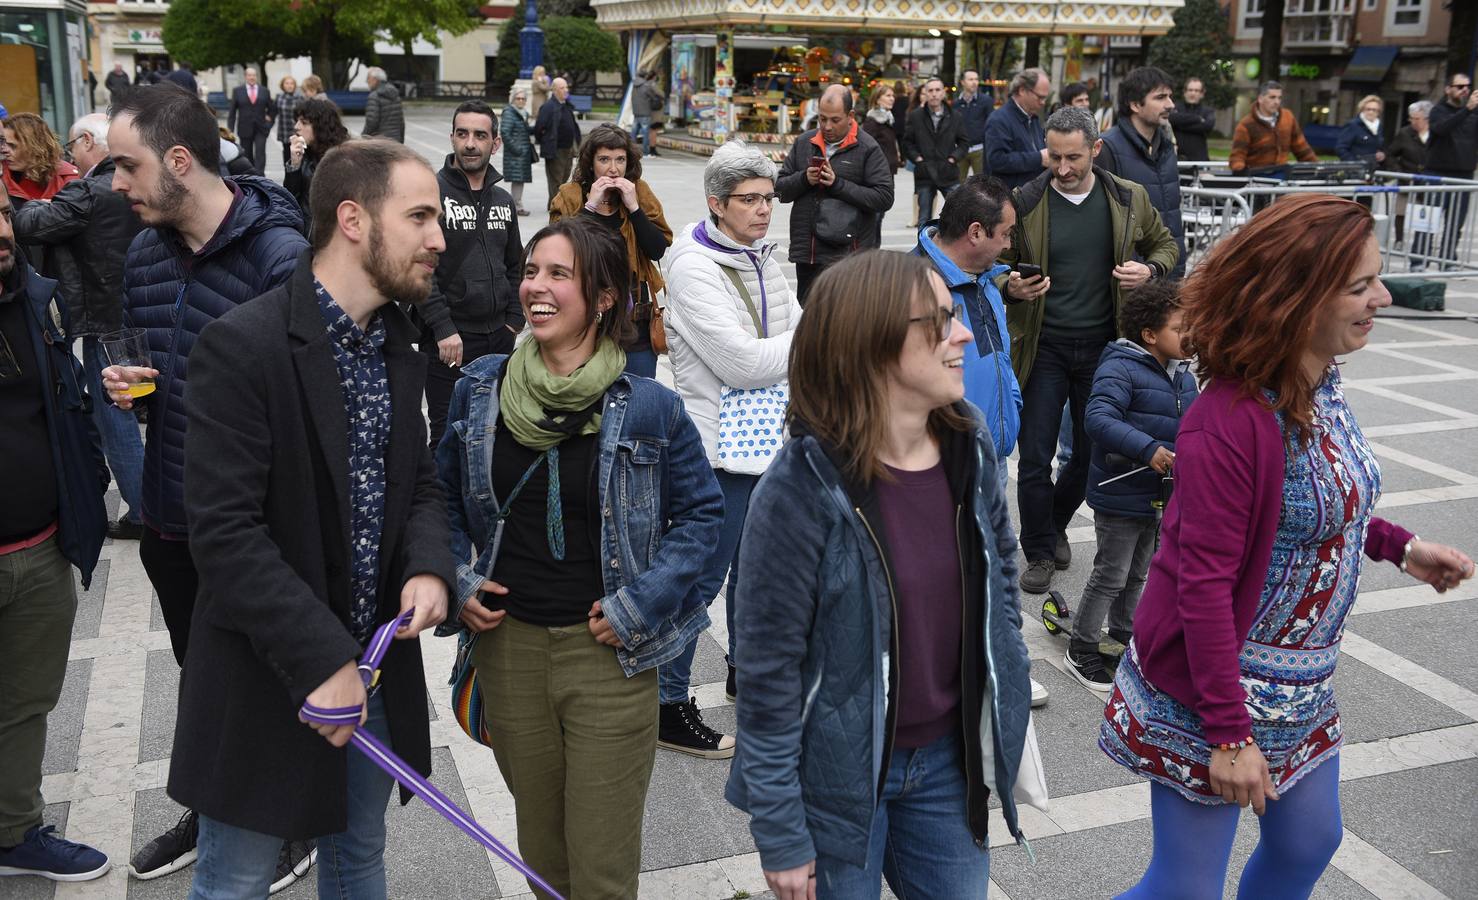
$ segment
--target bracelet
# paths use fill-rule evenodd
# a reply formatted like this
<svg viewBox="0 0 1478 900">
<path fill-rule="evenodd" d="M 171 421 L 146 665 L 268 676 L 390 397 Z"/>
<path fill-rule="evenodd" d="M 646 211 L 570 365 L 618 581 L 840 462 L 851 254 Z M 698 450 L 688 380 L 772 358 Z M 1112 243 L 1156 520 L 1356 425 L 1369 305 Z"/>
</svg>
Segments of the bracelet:
<svg viewBox="0 0 1478 900">
<path fill-rule="evenodd" d="M 1239 750 L 1255 743 L 1254 737 L 1251 735 L 1237 742 L 1224 743 L 1220 743 L 1213 745 L 1215 749 L 1224 751 Z"/>
<path fill-rule="evenodd" d="M 1398 567 L 1403 573 L 1407 573 L 1407 559 L 1411 551 L 1413 543 L 1420 539 L 1417 535 L 1413 535 L 1406 543 L 1403 548 L 1402 556 L 1398 563 Z"/>
</svg>

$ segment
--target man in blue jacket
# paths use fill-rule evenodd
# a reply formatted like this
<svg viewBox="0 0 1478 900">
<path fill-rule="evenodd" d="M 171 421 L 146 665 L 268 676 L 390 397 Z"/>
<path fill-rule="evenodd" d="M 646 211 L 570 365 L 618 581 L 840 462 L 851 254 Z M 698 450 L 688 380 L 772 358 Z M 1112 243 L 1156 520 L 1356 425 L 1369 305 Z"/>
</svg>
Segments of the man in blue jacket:
<svg viewBox="0 0 1478 900">
<path fill-rule="evenodd" d="M 1167 126 L 1174 107 L 1170 74 L 1156 67 L 1138 67 L 1120 81 L 1118 93 L 1118 117 L 1114 126 L 1102 133 L 1103 146 L 1096 162 L 1100 168 L 1143 186 L 1164 223 L 1176 240 L 1180 255 L 1170 277 L 1178 279 L 1185 271 L 1185 247 L 1177 153 Z"/>
<path fill-rule="evenodd" d="M 101 877 L 111 866 L 106 855 L 88 846 L 56 836 L 54 826 L 43 826 L 42 768 L 48 714 L 58 701 L 63 685 L 77 603 L 72 569 L 79 570 L 84 588 L 89 586 L 107 528 L 103 497 L 109 477 L 91 415 L 81 367 L 70 351 L 71 339 L 64 329 L 67 308 L 57 293 L 57 282 L 40 276 L 20 257 L 11 224 L 11 200 L 0 195 L 0 435 L 0 608 L 0 798 L 0 875 L 33 875 L 53 880 L 80 881 Z"/>
<path fill-rule="evenodd" d="M 219 174 L 220 145 L 215 114 L 201 101 L 176 85 L 166 83 L 132 92 L 111 110 L 109 141 L 115 166 L 112 189 L 126 196 L 146 227 L 131 244 L 124 266 L 125 324 L 146 329 L 153 369 L 110 366 L 103 373 L 103 387 L 114 393 L 145 377 L 155 378 L 156 390 L 141 401 L 150 407 L 144 462 L 140 557 L 159 601 L 177 662 L 184 662 L 199 579 L 190 551 L 184 499 L 184 463 L 189 353 L 203 329 L 231 309 L 288 281 L 307 245 L 299 204 L 283 187 L 255 175 L 224 179 Z M 129 870 L 138 878 L 158 877 L 189 864 L 195 857 L 196 818 L 188 811 L 179 824 L 137 853 Z M 307 858 L 306 843 L 284 877 Z M 249 368 L 255 360 L 243 358 L 240 364 Z M 132 408 L 126 398 L 117 405 Z"/>
<path fill-rule="evenodd" d="M 1023 70 L 1011 80 L 1009 100 L 985 122 L 986 170 L 1013 189 L 1033 180 L 1049 167 L 1044 130 L 1038 118 L 1051 96 L 1051 84 L 1045 72 L 1035 68 Z"/>
<path fill-rule="evenodd" d="M 984 148 L 987 122 L 993 109 L 993 97 L 980 91 L 980 78 L 978 72 L 968 68 L 961 77 L 959 85 L 960 90 L 953 103 L 954 110 L 962 119 L 961 130 L 968 147 L 966 155 L 959 160 L 960 181 L 964 182 L 971 174 L 985 174 L 987 170 L 985 165 Z"/>
</svg>

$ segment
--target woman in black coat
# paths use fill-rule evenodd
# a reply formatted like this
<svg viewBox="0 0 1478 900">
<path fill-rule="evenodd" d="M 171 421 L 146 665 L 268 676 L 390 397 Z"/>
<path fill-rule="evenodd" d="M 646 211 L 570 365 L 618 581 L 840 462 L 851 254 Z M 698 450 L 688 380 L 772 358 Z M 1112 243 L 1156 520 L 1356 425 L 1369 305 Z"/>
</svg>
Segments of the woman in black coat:
<svg viewBox="0 0 1478 900">
<path fill-rule="evenodd" d="M 1385 161 L 1384 140 L 1381 131 L 1381 119 L 1383 111 L 1383 102 L 1379 96 L 1369 95 L 1360 100 L 1358 115 L 1347 123 L 1339 134 L 1336 147 L 1339 159 L 1343 161 L 1365 162 L 1369 164 L 1377 164 Z"/>
<path fill-rule="evenodd" d="M 1429 118 L 1433 103 L 1429 101 L 1419 101 L 1407 106 L 1408 124 L 1400 129 L 1387 149 L 1387 168 L 1399 172 L 1417 174 L 1425 169 L 1429 142 Z M 1406 194 L 1397 197 L 1396 218 L 1396 228 L 1398 239 L 1404 241 L 1406 211 L 1409 198 Z"/>
<path fill-rule="evenodd" d="M 342 121 L 338 108 L 325 97 L 316 97 L 299 104 L 294 131 L 289 143 L 289 155 L 283 184 L 294 196 L 305 213 L 308 212 L 312 174 L 318 163 L 329 150 L 347 141 L 350 136 Z"/>
<path fill-rule="evenodd" d="M 874 138 L 881 148 L 888 163 L 891 174 L 895 176 L 901 165 L 901 161 L 896 120 L 892 111 L 896 101 L 896 94 L 893 88 L 885 85 L 878 85 L 872 97 L 871 107 L 862 122 L 862 130 Z M 881 224 L 884 214 L 879 212 L 876 221 L 877 246 L 881 246 Z"/>
</svg>

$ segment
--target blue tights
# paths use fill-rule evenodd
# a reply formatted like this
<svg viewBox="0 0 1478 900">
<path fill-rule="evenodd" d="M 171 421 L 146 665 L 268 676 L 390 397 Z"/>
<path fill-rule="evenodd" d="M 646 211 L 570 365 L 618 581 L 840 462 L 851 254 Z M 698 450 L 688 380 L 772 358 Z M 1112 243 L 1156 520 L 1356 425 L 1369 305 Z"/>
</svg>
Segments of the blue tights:
<svg viewBox="0 0 1478 900">
<path fill-rule="evenodd" d="M 1265 814 L 1260 820 L 1260 839 L 1243 872 L 1237 896 L 1241 900 L 1301 900 L 1308 897 L 1343 839 L 1338 793 L 1339 769 L 1337 753 L 1306 775 L 1276 801 L 1268 801 Z M 1241 809 L 1231 805 L 1210 806 L 1187 800 L 1171 788 L 1151 782 L 1153 853 L 1148 870 L 1138 884 L 1120 896 L 1120 900 L 1144 898 L 1163 900 L 1219 900 L 1223 897 L 1227 868 Z"/>
</svg>

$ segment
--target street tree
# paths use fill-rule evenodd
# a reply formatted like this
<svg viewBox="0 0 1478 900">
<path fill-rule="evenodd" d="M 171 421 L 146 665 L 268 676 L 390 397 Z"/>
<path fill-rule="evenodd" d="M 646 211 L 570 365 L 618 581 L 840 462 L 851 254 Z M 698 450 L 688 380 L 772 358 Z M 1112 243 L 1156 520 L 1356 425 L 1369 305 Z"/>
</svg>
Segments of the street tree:
<svg viewBox="0 0 1478 900">
<path fill-rule="evenodd" d="M 1186 0 L 1185 5 L 1173 14 L 1174 26 L 1168 33 L 1153 42 L 1148 53 L 1149 65 L 1159 67 L 1174 77 L 1177 88 L 1193 77 L 1201 79 L 1207 90 L 1207 103 L 1214 108 L 1227 108 L 1234 104 L 1236 95 L 1233 83 L 1232 41 L 1227 21 L 1221 10 L 1219 0 Z"/>
</svg>

